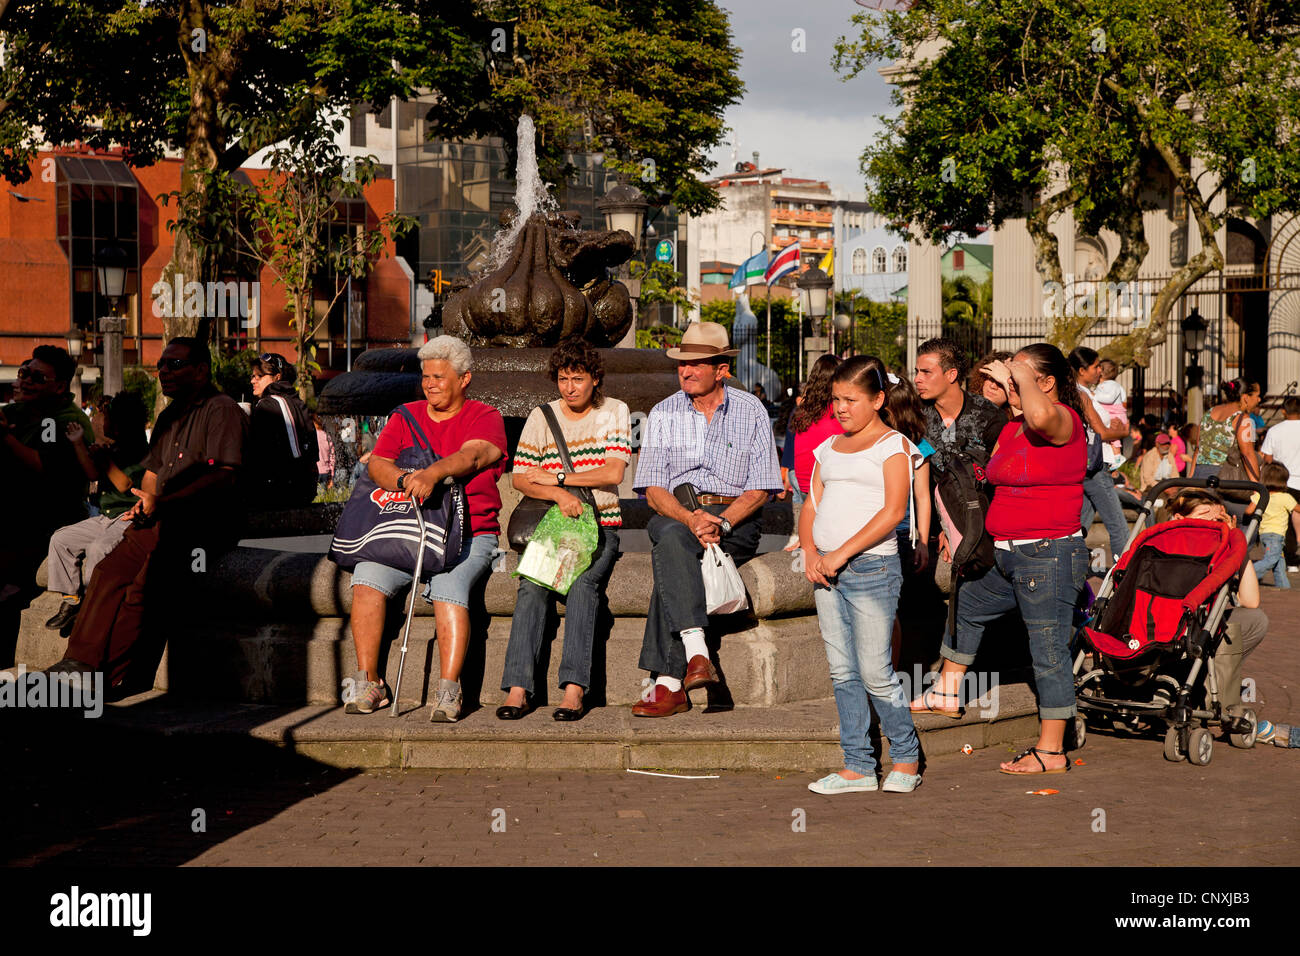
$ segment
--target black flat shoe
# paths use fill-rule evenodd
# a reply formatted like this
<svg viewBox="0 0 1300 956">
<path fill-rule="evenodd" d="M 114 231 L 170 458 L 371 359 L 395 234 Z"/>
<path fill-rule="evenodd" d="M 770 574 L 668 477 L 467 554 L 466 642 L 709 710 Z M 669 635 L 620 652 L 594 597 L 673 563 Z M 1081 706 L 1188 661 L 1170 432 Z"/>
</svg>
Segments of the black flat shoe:
<svg viewBox="0 0 1300 956">
<path fill-rule="evenodd" d="M 581 720 L 586 712 L 585 707 L 581 707 L 574 709 L 561 707 L 556 709 L 553 713 L 553 719 L 557 721 L 566 722 L 571 722 Z"/>
<path fill-rule="evenodd" d="M 497 708 L 496 713 L 497 718 L 503 720 L 519 720 L 532 710 L 531 705 L 527 704 L 520 706 L 503 705 Z"/>
</svg>

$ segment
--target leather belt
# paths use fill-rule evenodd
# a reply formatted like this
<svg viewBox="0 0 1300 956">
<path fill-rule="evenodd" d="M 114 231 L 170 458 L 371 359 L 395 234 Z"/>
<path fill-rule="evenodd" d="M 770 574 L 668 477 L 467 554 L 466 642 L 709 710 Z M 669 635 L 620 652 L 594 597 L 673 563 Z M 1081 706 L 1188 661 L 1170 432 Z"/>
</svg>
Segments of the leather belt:
<svg viewBox="0 0 1300 956">
<path fill-rule="evenodd" d="M 736 501 L 739 496 L 732 496 L 712 494 L 698 494 L 697 499 L 701 505 L 728 505 Z"/>
</svg>

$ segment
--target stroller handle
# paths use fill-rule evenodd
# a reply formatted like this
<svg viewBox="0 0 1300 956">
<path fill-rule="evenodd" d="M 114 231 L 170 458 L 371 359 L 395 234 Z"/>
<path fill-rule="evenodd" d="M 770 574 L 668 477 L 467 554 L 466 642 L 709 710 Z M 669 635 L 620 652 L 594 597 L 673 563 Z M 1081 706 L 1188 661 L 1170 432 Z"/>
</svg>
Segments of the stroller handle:
<svg viewBox="0 0 1300 956">
<path fill-rule="evenodd" d="M 1167 488 L 1201 488 L 1209 490 L 1219 490 L 1250 491 L 1260 495 L 1254 514 L 1262 516 L 1267 507 L 1269 499 L 1269 491 L 1261 482 L 1235 480 L 1221 481 L 1216 475 L 1201 479 L 1189 478 L 1173 478 L 1160 481 L 1145 493 L 1142 499 L 1142 509 L 1149 515 L 1152 511 L 1154 503 Z"/>
</svg>

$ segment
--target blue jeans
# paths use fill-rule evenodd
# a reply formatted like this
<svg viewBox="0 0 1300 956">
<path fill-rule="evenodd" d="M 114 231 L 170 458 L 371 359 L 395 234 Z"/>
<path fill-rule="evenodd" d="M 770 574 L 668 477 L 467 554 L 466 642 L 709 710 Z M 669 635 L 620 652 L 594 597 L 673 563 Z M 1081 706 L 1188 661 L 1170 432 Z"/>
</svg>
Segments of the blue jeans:
<svg viewBox="0 0 1300 956">
<path fill-rule="evenodd" d="M 1265 547 L 1265 552 L 1262 558 L 1254 562 L 1255 573 L 1262 583 L 1266 573 L 1272 571 L 1274 579 L 1274 585 L 1279 588 L 1290 589 L 1290 584 L 1287 575 L 1287 567 L 1284 555 L 1285 536 L 1271 533 L 1260 535 L 1260 542 Z"/>
<path fill-rule="evenodd" d="M 598 546 L 591 563 L 572 585 L 566 597 L 524 578 L 520 578 L 502 678 L 502 691 L 521 686 L 531 696 L 534 691 L 534 675 L 549 613 L 556 598 L 565 602 L 566 610 L 562 656 L 559 671 L 559 687 L 574 683 L 587 690 L 590 685 L 592 648 L 600 600 L 620 547 L 619 535 L 615 529 L 601 528 Z"/>
<path fill-rule="evenodd" d="M 888 739 L 894 763 L 910 763 L 919 759 L 919 741 L 900 681 L 891 663 L 891 632 L 903 579 L 898 557 L 862 553 L 850 560 L 840 571 L 831 587 L 816 586 L 814 596 L 839 716 L 840 738 L 846 768 L 864 775 L 874 775 L 877 763 L 869 736 L 871 705 L 876 707 L 882 734 Z"/>
<path fill-rule="evenodd" d="M 1085 582 L 1089 553 L 1082 537 L 1073 536 L 1065 538 L 1044 539 L 1009 550 L 995 549 L 995 566 L 979 578 L 962 582 L 956 596 L 956 635 L 946 634 L 940 652 L 943 658 L 968 667 L 973 663 L 988 623 L 1017 608 L 1027 627 L 1040 719 L 1066 719 L 1077 713 L 1069 647 L 1073 629 L 1073 615 Z"/>
<path fill-rule="evenodd" d="M 1114 560 L 1122 555 L 1128 539 L 1129 527 L 1119 500 L 1117 489 L 1107 470 L 1105 468 L 1083 481 L 1084 499 L 1081 511 L 1081 527 L 1086 535 L 1095 514 L 1099 514 L 1108 533 Z"/>
</svg>

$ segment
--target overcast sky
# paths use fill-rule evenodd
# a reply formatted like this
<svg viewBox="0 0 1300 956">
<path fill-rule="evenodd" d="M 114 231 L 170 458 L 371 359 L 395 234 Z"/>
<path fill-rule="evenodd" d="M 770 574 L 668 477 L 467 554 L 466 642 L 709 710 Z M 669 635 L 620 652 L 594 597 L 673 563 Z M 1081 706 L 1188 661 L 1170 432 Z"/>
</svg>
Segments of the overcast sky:
<svg viewBox="0 0 1300 956">
<path fill-rule="evenodd" d="M 718 0 L 730 14 L 735 44 L 742 50 L 740 77 L 746 86 L 742 101 L 727 112 L 726 122 L 738 139 L 737 161 L 751 161 L 753 151 L 758 150 L 762 166 L 784 167 L 789 175 L 826 180 L 835 188 L 861 194 L 866 188 L 858 168 L 860 154 L 879 128 L 878 115 L 892 112 L 889 86 L 873 67 L 846 83 L 830 67 L 835 39 L 851 31 L 850 17 L 861 10 L 852 0 Z M 731 141 L 713 152 L 717 175 L 733 169 Z M 803 29 L 806 52 L 794 52 L 795 29 Z"/>
</svg>

